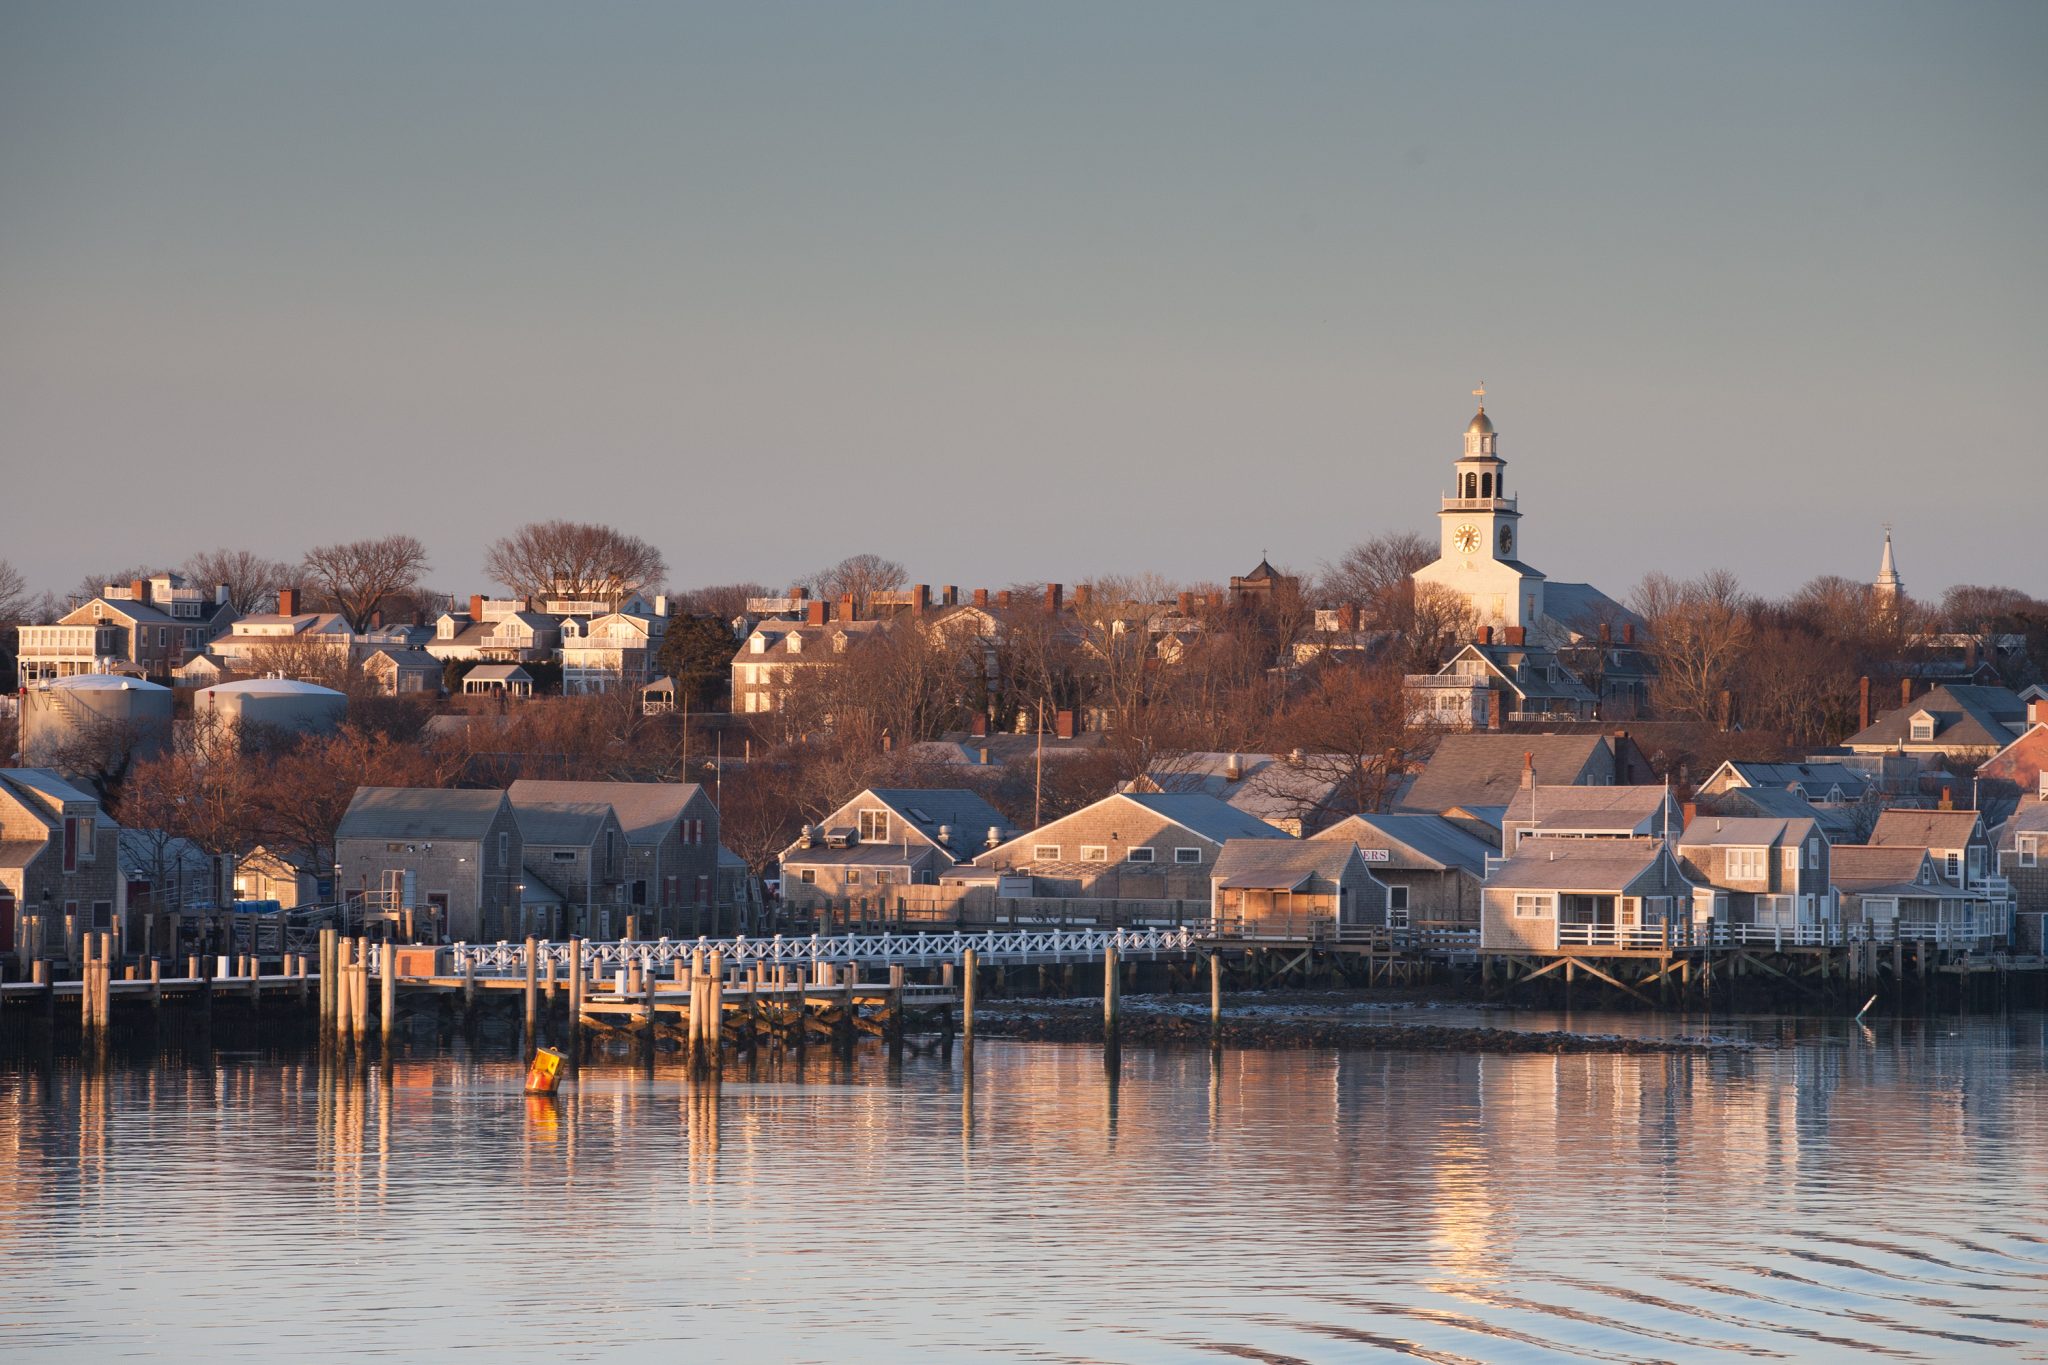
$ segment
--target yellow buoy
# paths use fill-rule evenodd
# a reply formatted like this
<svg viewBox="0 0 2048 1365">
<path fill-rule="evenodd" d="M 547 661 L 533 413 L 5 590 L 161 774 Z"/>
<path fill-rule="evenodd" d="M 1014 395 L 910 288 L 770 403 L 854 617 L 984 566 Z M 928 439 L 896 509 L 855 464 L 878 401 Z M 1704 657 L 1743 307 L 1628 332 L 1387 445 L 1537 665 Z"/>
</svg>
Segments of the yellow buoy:
<svg viewBox="0 0 2048 1365">
<path fill-rule="evenodd" d="M 553 1095 L 558 1087 L 565 1056 L 556 1050 L 543 1047 L 537 1049 L 530 1064 L 525 1083 L 526 1093 L 536 1095 Z"/>
</svg>

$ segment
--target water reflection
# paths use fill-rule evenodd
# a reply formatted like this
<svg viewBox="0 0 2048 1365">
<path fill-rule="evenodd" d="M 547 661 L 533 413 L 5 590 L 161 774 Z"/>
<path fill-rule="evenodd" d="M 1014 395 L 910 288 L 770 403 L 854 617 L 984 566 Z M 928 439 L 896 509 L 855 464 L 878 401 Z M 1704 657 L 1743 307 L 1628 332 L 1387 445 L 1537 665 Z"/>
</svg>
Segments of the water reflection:
<svg viewBox="0 0 2048 1365">
<path fill-rule="evenodd" d="M 355 1350 L 404 1356 L 479 1345 L 530 1358 L 639 1353 L 675 1343 L 715 1357 L 875 1359 L 1002 1354 L 1080 1358 L 1585 1358 L 1855 1353 L 1926 1359 L 2048 1349 L 2048 1246 L 2037 1216 L 2048 1190 L 2041 1016 L 1848 1024 L 1744 1022 L 1784 1045 L 1730 1056 L 1475 1055 L 1351 1052 L 1100 1051 L 984 1040 L 956 1055 L 763 1056 L 699 1081 L 673 1061 L 586 1064 L 559 1099 L 523 1096 L 521 1058 L 468 1048 L 384 1058 L 212 1054 L 172 1064 L 0 1068 L 0 1261 L 10 1273 L 10 1339 L 63 1354 L 244 1357 L 320 1349 L 315 1323 L 346 1319 Z"/>
</svg>

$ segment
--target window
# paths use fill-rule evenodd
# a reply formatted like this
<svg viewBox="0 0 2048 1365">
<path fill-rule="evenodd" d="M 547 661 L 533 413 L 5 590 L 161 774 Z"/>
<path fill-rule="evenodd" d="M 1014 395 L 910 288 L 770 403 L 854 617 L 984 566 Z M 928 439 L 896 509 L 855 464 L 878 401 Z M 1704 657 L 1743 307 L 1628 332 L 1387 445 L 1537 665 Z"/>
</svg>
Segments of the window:
<svg viewBox="0 0 2048 1365">
<path fill-rule="evenodd" d="M 1107 847 L 1102 845 L 1081 845 L 1079 852 L 1081 862 L 1106 862 L 1108 858 Z"/>
<path fill-rule="evenodd" d="M 1820 861 L 1819 855 L 1820 845 L 1816 842 L 1805 845 L 1805 865 L 1808 870 L 1818 870 Z"/>
<path fill-rule="evenodd" d="M 800 871 L 800 882 L 805 885 L 814 885 L 817 877 L 814 869 L 805 868 Z"/>
<path fill-rule="evenodd" d="M 509 832 L 501 831 L 498 835 L 498 862 L 501 867 L 508 866 L 510 861 L 509 840 Z"/>
<path fill-rule="evenodd" d="M 1033 861 L 1044 862 L 1058 862 L 1061 858 L 1061 845 L 1034 845 L 1032 855 Z"/>
<path fill-rule="evenodd" d="M 1798 872 L 1800 864 L 1800 849 L 1796 846 L 1791 846 L 1784 849 L 1782 855 L 1783 870 L 1788 874 Z"/>
<path fill-rule="evenodd" d="M 1551 917 L 1551 898 L 1548 894 L 1532 893 L 1516 893 L 1514 898 L 1513 917 L 1517 919 L 1546 919 Z"/>
<path fill-rule="evenodd" d="M 78 832 L 79 820 L 75 817 L 65 817 L 62 825 L 63 851 L 63 871 L 68 872 L 76 872 L 78 864 Z"/>
<path fill-rule="evenodd" d="M 862 879 L 862 875 L 860 871 L 856 869 L 846 871 L 845 882 L 848 886 L 861 884 Z"/>
<path fill-rule="evenodd" d="M 1409 909 L 1409 898 L 1410 888 L 1405 885 L 1389 885 L 1389 910 L 1404 913 Z"/>
<path fill-rule="evenodd" d="M 1946 853 L 1944 858 L 1946 874 L 1951 879 L 1960 878 L 1962 871 L 1962 856 L 1960 851 L 1951 851 Z"/>
<path fill-rule="evenodd" d="M 96 860 L 96 822 L 94 817 L 86 816 L 77 818 L 77 861 L 82 862 Z"/>
<path fill-rule="evenodd" d="M 560 863 L 570 863 L 575 861 L 576 855 L 573 850 L 554 850 L 551 855 L 554 861 Z"/>
<path fill-rule="evenodd" d="M 858 814 L 859 840 L 864 843 L 887 843 L 889 838 L 889 814 L 886 809 L 864 808 Z"/>
<path fill-rule="evenodd" d="M 1198 847 L 1175 847 L 1174 852 L 1174 863 L 1182 865 L 1202 863 L 1202 850 Z"/>
<path fill-rule="evenodd" d="M 1911 722 L 1910 735 L 1913 742 L 1928 742 L 1933 740 L 1935 732 L 1935 722 L 1931 716 L 1921 714 L 1914 717 Z"/>
<path fill-rule="evenodd" d="M 1759 848 L 1730 848 L 1727 853 L 1725 875 L 1728 880 L 1761 881 L 1767 876 L 1766 850 Z"/>
<path fill-rule="evenodd" d="M 2038 836 L 2029 834 L 2016 835 L 2017 864 L 2022 867 L 2034 867 L 2038 865 L 2039 842 Z"/>
<path fill-rule="evenodd" d="M 1139 864 L 1149 864 L 1155 862 L 1155 850 L 1147 846 L 1134 846 L 1127 850 L 1126 859 L 1128 863 Z"/>
<path fill-rule="evenodd" d="M 877 869 L 874 874 L 874 879 L 877 885 L 885 885 L 893 883 L 895 879 L 893 869 Z"/>
</svg>

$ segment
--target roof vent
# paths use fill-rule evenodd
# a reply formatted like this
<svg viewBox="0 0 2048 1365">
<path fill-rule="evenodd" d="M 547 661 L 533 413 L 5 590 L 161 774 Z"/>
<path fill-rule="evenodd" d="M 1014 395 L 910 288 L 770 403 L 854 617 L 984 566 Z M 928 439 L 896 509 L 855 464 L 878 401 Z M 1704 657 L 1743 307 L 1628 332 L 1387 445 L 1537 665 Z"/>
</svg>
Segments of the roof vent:
<svg viewBox="0 0 2048 1365">
<path fill-rule="evenodd" d="M 1002 843 L 999 826 L 990 826 L 987 831 L 986 838 L 986 847 L 992 849 L 998 846 Z"/>
<path fill-rule="evenodd" d="M 952 834 L 949 825 L 939 825 L 936 837 L 938 844 L 944 847 L 950 847 Z"/>
</svg>

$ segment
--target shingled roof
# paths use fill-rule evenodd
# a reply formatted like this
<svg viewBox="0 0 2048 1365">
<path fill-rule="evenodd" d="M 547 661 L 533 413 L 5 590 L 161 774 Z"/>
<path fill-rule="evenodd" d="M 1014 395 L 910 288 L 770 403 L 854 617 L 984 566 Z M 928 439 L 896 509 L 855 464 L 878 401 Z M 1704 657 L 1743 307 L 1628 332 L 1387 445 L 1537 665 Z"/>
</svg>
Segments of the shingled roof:
<svg viewBox="0 0 2048 1365">
<path fill-rule="evenodd" d="M 702 788 L 700 784 L 614 781 L 565 781 L 524 779 L 514 782 L 507 792 L 515 807 L 540 802 L 608 804 L 618 817 L 629 845 L 651 845 L 659 842 Z"/>
<path fill-rule="evenodd" d="M 2004 749 L 2020 732 L 2025 723 L 2025 706 L 2017 694 L 2005 687 L 1955 684 L 1934 687 L 1926 694 L 1887 713 L 1844 742 L 1851 749 L 1899 747 Z M 1924 711 L 1936 720 L 1932 741 L 1914 741 L 1911 737 L 1911 719 Z"/>
<path fill-rule="evenodd" d="M 1317 877 L 1332 882 L 1340 881 L 1351 861 L 1359 856 L 1356 845 L 1340 840 L 1302 840 L 1260 838 L 1226 840 L 1212 869 L 1212 881 L 1217 888 L 1290 891 Z"/>
<path fill-rule="evenodd" d="M 1601 734 L 1455 734 L 1444 737 L 1430 760 L 1398 801 L 1399 810 L 1438 814 L 1456 807 L 1505 806 L 1520 788 L 1525 754 L 1532 756 L 1538 781 L 1575 780 L 1588 773 L 1598 774 L 1603 781 L 1611 781 L 1614 763 L 1610 739 Z"/>
<path fill-rule="evenodd" d="M 336 830 L 336 839 L 360 838 L 417 840 L 434 839 L 483 840 L 507 799 L 504 793 L 496 790 L 421 788 L 360 787 Z"/>
</svg>

